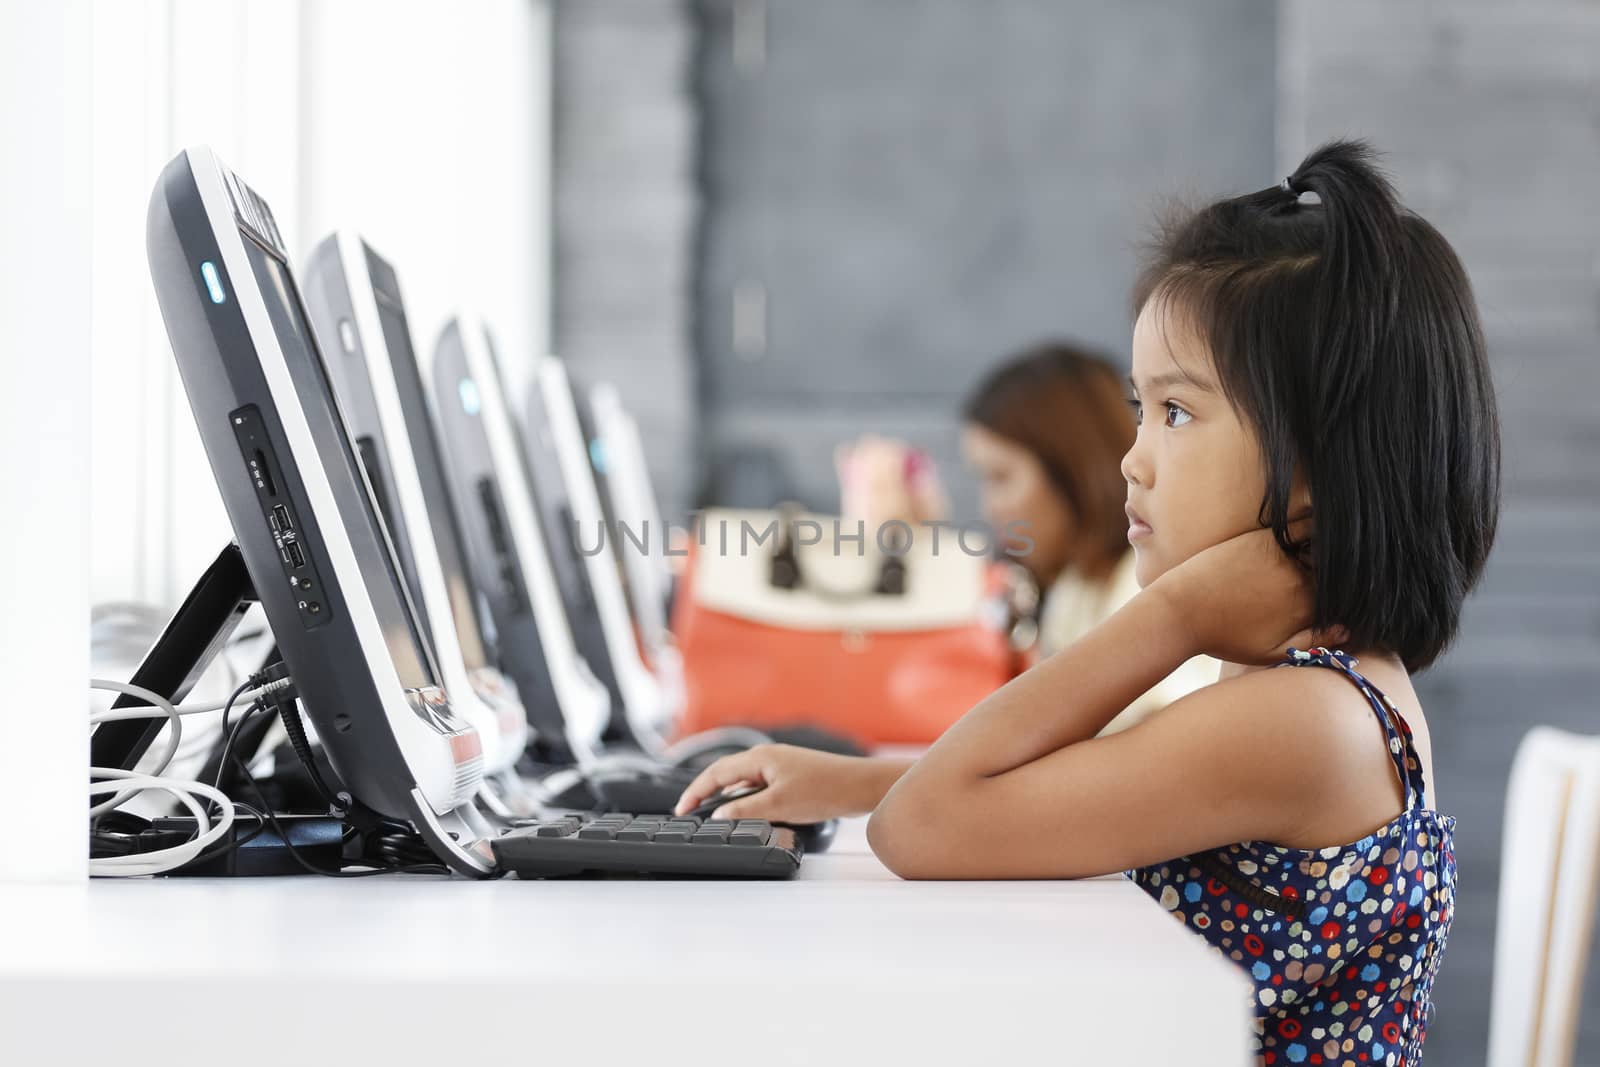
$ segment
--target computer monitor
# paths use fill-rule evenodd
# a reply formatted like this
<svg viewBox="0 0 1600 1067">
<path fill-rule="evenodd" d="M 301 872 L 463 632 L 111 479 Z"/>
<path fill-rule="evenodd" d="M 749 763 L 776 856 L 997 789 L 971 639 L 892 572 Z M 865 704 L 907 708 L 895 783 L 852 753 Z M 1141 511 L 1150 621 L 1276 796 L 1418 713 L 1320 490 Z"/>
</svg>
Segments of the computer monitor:
<svg viewBox="0 0 1600 1067">
<path fill-rule="evenodd" d="M 662 687 L 641 658 L 639 644 L 626 601 L 617 556 L 595 480 L 588 439 L 582 428 L 573 389 L 562 361 L 549 357 L 540 360 L 530 391 L 526 411 L 526 445 L 537 493 L 547 527 L 563 526 L 563 535 L 552 534 L 558 556 L 564 544 L 568 564 L 586 578 L 584 598 L 568 600 L 569 614 L 589 613 L 598 622 L 594 647 L 585 653 L 608 664 L 610 672 L 597 668 L 597 674 L 613 684 L 614 699 L 620 701 L 627 737 L 653 750 L 650 739 L 663 737 L 668 727 L 666 702 Z"/>
<path fill-rule="evenodd" d="M 505 399 L 489 336 L 480 321 L 462 314 L 448 322 L 436 345 L 429 379 L 452 498 L 465 538 L 469 569 L 489 604 L 501 646 L 503 667 L 515 680 L 535 733 L 535 754 L 553 764 L 586 760 L 597 752 L 611 715 L 611 697 L 578 652 L 537 513 L 523 450 Z"/>
<path fill-rule="evenodd" d="M 622 544 L 613 507 L 601 442 L 598 438 L 589 394 L 581 382 L 568 375 L 579 425 L 586 448 L 589 470 L 594 480 L 607 537 L 623 592 L 625 605 L 638 639 L 643 642 L 642 635 L 639 631 L 639 609 L 635 603 L 629 571 L 622 563 Z"/>
<path fill-rule="evenodd" d="M 191 408 L 248 573 L 300 698 L 334 768 L 356 801 L 379 814 L 412 822 L 439 858 L 464 875 L 487 876 L 496 871 L 487 824 L 473 804 L 484 768 L 478 732 L 454 713 L 427 648 L 305 314 L 278 227 L 267 204 L 205 148 L 192 148 L 167 164 L 152 193 L 147 222 L 147 249 L 154 287 Z"/>
<path fill-rule="evenodd" d="M 528 395 L 526 412 L 540 412 L 521 421 L 518 434 L 532 482 L 534 502 L 568 618 L 578 650 L 611 695 L 613 717 L 604 738 L 609 742 L 627 741 L 626 696 L 613 663 L 593 585 L 579 543 L 579 531 L 548 421 L 544 416 L 541 387 L 536 373 Z M 586 528 L 589 539 L 597 536 L 592 524 Z"/>
<path fill-rule="evenodd" d="M 673 581 L 668 567 L 669 533 L 655 497 L 638 425 L 624 407 L 615 385 L 599 382 L 589 392 L 591 460 L 598 474 L 602 501 L 615 528 L 613 543 L 621 558 L 629 592 L 629 602 L 646 648 L 655 656 L 669 644 L 667 609 Z"/>
<path fill-rule="evenodd" d="M 303 276 L 307 306 L 359 456 L 397 550 L 411 599 L 420 607 L 452 706 L 479 730 L 484 746 L 486 792 L 480 798 L 497 814 L 525 813 L 527 806 L 513 769 L 527 742 L 529 725 L 515 688 L 496 667 L 479 618 L 477 593 L 470 580 L 396 274 L 392 266 L 354 233 L 339 232 L 323 240 L 312 253 Z"/>
</svg>

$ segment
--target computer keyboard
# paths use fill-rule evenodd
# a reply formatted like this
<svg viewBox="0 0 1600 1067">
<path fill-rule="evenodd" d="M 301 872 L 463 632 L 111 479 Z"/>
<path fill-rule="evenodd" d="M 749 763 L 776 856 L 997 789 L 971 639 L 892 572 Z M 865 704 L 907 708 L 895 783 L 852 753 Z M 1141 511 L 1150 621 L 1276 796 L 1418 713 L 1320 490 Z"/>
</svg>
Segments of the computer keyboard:
<svg viewBox="0 0 1600 1067">
<path fill-rule="evenodd" d="M 688 816 L 612 814 L 594 816 L 572 814 L 528 822 L 497 837 L 492 844 L 500 865 L 524 878 L 567 877 L 592 873 L 610 873 L 729 878 L 793 878 L 800 866 L 803 850 L 792 829 L 760 820 L 714 820 Z"/>
</svg>

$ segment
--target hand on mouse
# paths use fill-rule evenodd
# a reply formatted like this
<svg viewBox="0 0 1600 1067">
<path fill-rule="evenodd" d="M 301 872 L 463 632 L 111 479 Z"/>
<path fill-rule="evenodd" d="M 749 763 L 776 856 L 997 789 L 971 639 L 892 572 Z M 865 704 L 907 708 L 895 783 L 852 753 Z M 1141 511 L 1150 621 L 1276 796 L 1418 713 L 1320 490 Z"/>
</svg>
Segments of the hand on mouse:
<svg viewBox="0 0 1600 1067">
<path fill-rule="evenodd" d="M 721 805 L 711 816 L 720 820 L 745 818 L 799 824 L 870 812 L 910 764 L 906 762 L 840 755 L 788 745 L 765 744 L 722 758 L 705 769 L 686 789 L 674 809 L 677 814 L 687 813 L 718 793 L 743 785 L 765 786 L 762 792 Z"/>
</svg>

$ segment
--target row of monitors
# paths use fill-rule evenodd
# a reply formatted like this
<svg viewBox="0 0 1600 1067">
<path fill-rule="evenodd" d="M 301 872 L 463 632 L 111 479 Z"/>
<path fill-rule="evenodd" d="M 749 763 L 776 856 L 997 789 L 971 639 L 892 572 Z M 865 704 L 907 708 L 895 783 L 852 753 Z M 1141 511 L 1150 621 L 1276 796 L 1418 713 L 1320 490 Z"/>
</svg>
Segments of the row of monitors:
<svg viewBox="0 0 1600 1067">
<path fill-rule="evenodd" d="M 555 359 L 540 360 L 521 420 L 514 417 L 487 329 L 463 315 L 447 324 L 425 369 L 413 344 L 395 270 L 359 238 L 341 232 L 315 248 L 299 285 L 269 206 L 206 148 L 184 151 L 165 168 L 151 197 L 146 238 L 152 278 L 182 380 L 247 571 L 307 713 L 344 784 L 367 808 L 414 823 L 440 857 L 464 874 L 493 874 L 488 822 L 525 751 L 550 764 L 585 760 L 607 743 L 649 748 L 674 709 L 643 654 L 664 629 L 666 581 L 660 558 L 616 552 L 618 524 L 659 528 L 638 433 L 610 389 L 582 395 Z"/>
</svg>

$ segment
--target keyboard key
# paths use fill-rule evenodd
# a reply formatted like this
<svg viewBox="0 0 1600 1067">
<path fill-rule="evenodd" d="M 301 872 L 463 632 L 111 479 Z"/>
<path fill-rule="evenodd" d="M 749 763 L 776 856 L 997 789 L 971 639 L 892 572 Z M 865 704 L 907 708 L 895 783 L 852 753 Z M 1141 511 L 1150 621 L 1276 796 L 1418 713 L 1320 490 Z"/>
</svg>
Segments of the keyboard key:
<svg viewBox="0 0 1600 1067">
<path fill-rule="evenodd" d="M 719 827 L 704 826 L 691 836 L 691 844 L 725 844 L 729 839 L 732 827 L 724 825 Z"/>
<path fill-rule="evenodd" d="M 654 838 L 655 843 L 688 843 L 696 832 L 694 828 L 680 827 L 674 827 L 669 825 L 657 831 Z"/>
<path fill-rule="evenodd" d="M 611 840 L 615 838 L 618 832 L 618 828 L 614 826 L 595 823 L 586 826 L 578 831 L 578 838 L 585 840 Z"/>
<path fill-rule="evenodd" d="M 729 844 L 735 846 L 762 846 L 766 845 L 771 834 L 770 828 L 763 829 L 757 828 L 736 828 L 731 833 L 728 839 Z"/>
<path fill-rule="evenodd" d="M 639 826 L 635 825 L 623 828 L 617 832 L 615 839 L 620 842 L 646 842 L 654 840 L 658 831 L 655 826 Z"/>
</svg>

